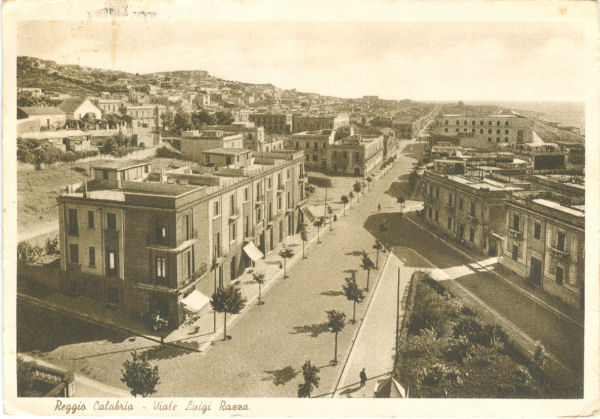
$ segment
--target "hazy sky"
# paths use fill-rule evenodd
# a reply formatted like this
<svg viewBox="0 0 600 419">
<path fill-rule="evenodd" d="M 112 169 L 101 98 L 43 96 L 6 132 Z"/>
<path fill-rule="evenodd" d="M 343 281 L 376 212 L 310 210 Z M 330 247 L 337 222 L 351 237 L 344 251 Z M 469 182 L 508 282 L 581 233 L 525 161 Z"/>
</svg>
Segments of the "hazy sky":
<svg viewBox="0 0 600 419">
<path fill-rule="evenodd" d="M 18 34 L 18 54 L 54 60 L 62 64 L 77 64 L 142 73 L 173 70 L 206 70 L 215 76 L 238 81 L 261 83 L 269 82 L 279 87 L 346 97 L 356 97 L 373 94 L 392 99 L 469 100 L 585 100 L 584 32 L 573 26 L 544 23 L 441 23 L 437 22 L 417 23 L 389 22 L 373 23 L 322 22 L 316 23 L 288 22 L 190 23 L 130 22 L 118 24 L 107 21 L 37 21 L 20 24 Z"/>
</svg>

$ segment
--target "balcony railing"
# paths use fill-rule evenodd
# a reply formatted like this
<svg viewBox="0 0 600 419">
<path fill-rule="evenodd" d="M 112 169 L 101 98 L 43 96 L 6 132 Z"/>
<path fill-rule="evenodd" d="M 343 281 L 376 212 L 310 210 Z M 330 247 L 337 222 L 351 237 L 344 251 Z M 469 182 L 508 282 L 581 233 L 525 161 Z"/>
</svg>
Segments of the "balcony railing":
<svg viewBox="0 0 600 419">
<path fill-rule="evenodd" d="M 508 236 L 514 239 L 520 240 L 523 239 L 523 232 L 509 227 L 507 231 L 508 231 Z"/>
<path fill-rule="evenodd" d="M 240 215 L 240 213 L 239 209 L 235 209 L 234 211 L 230 212 L 229 217 L 230 220 L 234 220 L 238 218 Z"/>
<path fill-rule="evenodd" d="M 261 205 L 264 203 L 264 195 L 258 195 L 255 200 L 255 204 L 256 206 Z"/>
<path fill-rule="evenodd" d="M 299 178 L 298 181 L 301 182 L 307 183 L 308 182 L 308 178 L 307 176 L 303 176 Z"/>
<path fill-rule="evenodd" d="M 465 214 L 465 219 L 470 222 L 474 224 L 478 224 L 479 222 L 478 216 L 477 218 L 476 216 L 469 214 Z"/>
<path fill-rule="evenodd" d="M 550 247 L 550 252 L 553 257 L 561 261 L 565 262 L 569 260 L 571 255 L 567 252 L 554 247 Z"/>
</svg>

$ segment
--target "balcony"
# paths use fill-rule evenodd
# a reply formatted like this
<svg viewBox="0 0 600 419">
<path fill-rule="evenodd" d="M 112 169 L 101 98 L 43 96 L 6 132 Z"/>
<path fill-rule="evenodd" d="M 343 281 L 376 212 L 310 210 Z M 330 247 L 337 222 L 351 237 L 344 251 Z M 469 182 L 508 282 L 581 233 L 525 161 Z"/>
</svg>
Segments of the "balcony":
<svg viewBox="0 0 600 419">
<path fill-rule="evenodd" d="M 562 262 L 568 262 L 570 259 L 570 254 L 567 252 L 563 250 L 558 249 L 554 247 L 550 247 L 549 249 L 550 249 L 551 256 L 558 260 Z"/>
<path fill-rule="evenodd" d="M 478 217 L 475 216 L 470 214 L 465 214 L 464 217 L 467 221 L 473 224 L 479 224 L 479 221 Z"/>
<path fill-rule="evenodd" d="M 264 195 L 260 195 L 256 197 L 255 202 L 255 206 L 259 206 L 263 204 L 264 204 Z"/>
<path fill-rule="evenodd" d="M 518 240 L 522 240 L 523 238 L 523 232 L 509 227 L 507 230 L 508 232 L 508 236 L 514 239 Z"/>
<path fill-rule="evenodd" d="M 233 221 L 239 218 L 240 214 L 240 213 L 239 209 L 235 209 L 234 211 L 230 212 L 229 216 L 229 220 L 232 221 Z"/>
<path fill-rule="evenodd" d="M 431 203 L 434 202 L 435 199 L 433 195 L 431 195 L 425 194 L 424 197 L 425 202 Z"/>
<path fill-rule="evenodd" d="M 308 181 L 308 176 L 302 176 L 300 177 L 299 177 L 298 181 L 301 183 L 307 183 Z"/>
<path fill-rule="evenodd" d="M 449 202 L 445 202 L 445 207 L 449 209 L 454 209 L 454 207 L 453 203 Z"/>
</svg>

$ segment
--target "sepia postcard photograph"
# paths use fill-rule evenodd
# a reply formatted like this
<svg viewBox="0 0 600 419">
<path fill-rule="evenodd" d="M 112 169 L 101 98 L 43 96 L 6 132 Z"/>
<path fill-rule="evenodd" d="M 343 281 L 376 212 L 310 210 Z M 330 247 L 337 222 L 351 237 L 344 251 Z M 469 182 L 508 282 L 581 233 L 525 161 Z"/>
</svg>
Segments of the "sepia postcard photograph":
<svg viewBox="0 0 600 419">
<path fill-rule="evenodd" d="M 599 213 L 598 10 L 595 2 L 535 2 L 253 1 L 47 1 L 17 0 L 3 3 L 2 183 L 3 189 L 3 379 L 5 413 L 30 415 L 463 417 L 590 416 L 598 414 Z"/>
</svg>

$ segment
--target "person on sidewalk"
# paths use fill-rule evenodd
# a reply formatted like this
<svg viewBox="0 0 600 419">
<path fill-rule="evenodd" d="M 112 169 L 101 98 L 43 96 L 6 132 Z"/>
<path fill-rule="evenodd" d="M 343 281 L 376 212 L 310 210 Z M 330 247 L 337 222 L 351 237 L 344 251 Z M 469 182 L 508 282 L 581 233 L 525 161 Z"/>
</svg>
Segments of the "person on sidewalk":
<svg viewBox="0 0 600 419">
<path fill-rule="evenodd" d="M 360 387 L 364 387 L 366 383 L 367 379 L 366 372 L 365 373 L 365 368 L 363 368 L 360 373 Z"/>
</svg>

